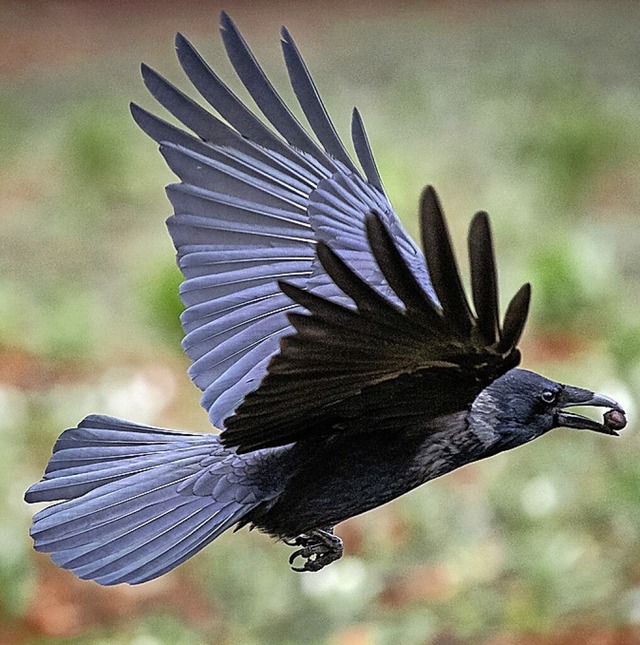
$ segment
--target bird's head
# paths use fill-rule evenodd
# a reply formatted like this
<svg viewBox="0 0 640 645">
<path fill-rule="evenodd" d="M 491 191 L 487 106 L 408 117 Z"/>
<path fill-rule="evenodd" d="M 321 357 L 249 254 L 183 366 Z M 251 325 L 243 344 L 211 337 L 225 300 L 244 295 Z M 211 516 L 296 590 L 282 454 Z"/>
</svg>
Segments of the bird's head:
<svg viewBox="0 0 640 645">
<path fill-rule="evenodd" d="M 491 453 L 503 451 L 531 441 L 554 428 L 561 427 L 589 430 L 615 436 L 626 424 L 625 412 L 618 403 L 609 397 L 584 389 L 554 382 L 533 372 L 521 369 L 512 369 L 496 380 L 479 394 L 472 406 L 469 419 L 471 427 L 490 448 Z M 594 406 L 608 408 L 602 423 L 568 410 L 578 406 Z"/>
</svg>

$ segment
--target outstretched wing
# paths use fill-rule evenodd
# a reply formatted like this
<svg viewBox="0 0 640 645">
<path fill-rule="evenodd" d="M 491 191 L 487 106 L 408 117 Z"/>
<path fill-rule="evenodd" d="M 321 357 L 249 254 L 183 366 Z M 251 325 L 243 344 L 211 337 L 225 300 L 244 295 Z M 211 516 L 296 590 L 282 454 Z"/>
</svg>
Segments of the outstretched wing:
<svg viewBox="0 0 640 645">
<path fill-rule="evenodd" d="M 321 242 L 317 249 L 319 260 L 332 281 L 356 304 L 353 310 L 291 284 L 281 283 L 281 288 L 293 301 L 307 309 L 308 314 L 290 313 L 289 318 L 297 333 L 281 340 L 281 351 L 270 362 L 267 375 L 258 389 L 248 395 L 233 417 L 226 420 L 226 429 L 221 436 L 222 442 L 243 452 L 341 432 L 363 432 L 379 429 L 424 427 L 431 418 L 466 409 L 485 386 L 520 362 L 517 346 L 527 317 L 530 295 L 528 283 L 515 294 L 500 326 L 496 271 L 488 217 L 480 212 L 473 218 L 468 236 L 474 313 L 465 296 L 443 215 L 434 190 L 429 187 L 422 193 L 421 222 L 426 261 L 440 305 L 436 305 L 406 262 L 382 218 L 373 212 L 366 220 L 367 235 L 373 257 L 401 307 L 374 289 L 328 246 Z"/>
<path fill-rule="evenodd" d="M 230 62 L 255 103 L 274 129 L 269 128 L 226 86 L 182 35 L 176 37 L 177 56 L 191 83 L 221 118 L 207 111 L 147 66 L 142 67 L 143 78 L 152 95 L 194 135 L 187 133 L 132 104 L 132 115 L 143 130 L 160 144 L 162 154 L 181 182 L 166 189 L 175 211 L 167 224 L 177 250 L 179 266 L 185 278 L 180 292 L 186 308 L 182 318 L 185 351 L 193 361 L 189 375 L 203 392 L 202 402 L 214 424 L 219 426 L 263 379 L 269 362 L 278 351 L 281 337 L 294 331 L 286 315 L 304 310 L 278 288 L 279 280 L 339 302 L 349 303 L 318 261 L 314 249 L 319 242 L 328 244 L 386 298 L 396 299 L 369 250 L 364 228 L 366 214 L 376 210 L 395 238 L 399 251 L 431 298 L 435 298 L 419 249 L 406 234 L 385 195 L 360 116 L 354 109 L 352 124 L 353 143 L 364 177 L 347 153 L 332 124 L 305 65 L 288 31 L 282 29 L 282 48 L 293 89 L 318 143 L 293 115 L 272 86 L 232 21 L 221 13 L 221 33 Z"/>
</svg>

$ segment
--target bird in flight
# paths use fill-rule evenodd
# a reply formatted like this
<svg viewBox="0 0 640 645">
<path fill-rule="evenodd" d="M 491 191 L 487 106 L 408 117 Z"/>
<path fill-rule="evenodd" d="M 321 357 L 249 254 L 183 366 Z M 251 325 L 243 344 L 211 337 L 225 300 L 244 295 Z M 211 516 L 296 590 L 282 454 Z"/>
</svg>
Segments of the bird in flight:
<svg viewBox="0 0 640 645">
<path fill-rule="evenodd" d="M 353 111 L 351 130 L 357 165 L 336 132 L 290 33 L 283 27 L 281 44 L 291 84 L 309 127 L 303 126 L 274 89 L 230 17 L 221 13 L 221 36 L 232 66 L 270 127 L 236 96 L 181 34 L 176 37 L 177 56 L 187 76 L 213 112 L 191 99 L 150 68 L 142 65 L 143 80 L 154 98 L 185 127 L 177 127 L 133 104 L 133 119 L 156 143 L 179 182 L 166 188 L 175 212 L 167 222 L 182 273 L 184 350 L 192 361 L 189 376 L 202 391 L 202 404 L 220 435 L 177 432 L 93 414 L 59 436 L 43 478 L 26 491 L 26 502 L 57 502 L 35 513 L 31 533 L 35 547 L 78 576 L 106 585 L 145 582 L 172 570 L 231 527 L 253 526 L 295 548 L 289 561 L 295 571 L 317 571 L 341 557 L 344 545 L 333 529 L 340 522 L 385 503 L 456 468 L 528 442 L 559 426 L 614 435 L 627 424 L 621 405 L 601 394 L 556 382 L 520 368 L 519 343 L 531 300 L 528 283 L 517 291 L 500 317 L 495 261 L 488 217 L 483 211 L 473 217 L 468 234 L 471 301 L 465 294 L 439 199 L 431 186 L 424 190 L 420 203 L 422 251 L 404 230 L 387 197 L 358 110 Z M 567 410 L 577 405 L 608 408 L 601 423 Z"/>
</svg>

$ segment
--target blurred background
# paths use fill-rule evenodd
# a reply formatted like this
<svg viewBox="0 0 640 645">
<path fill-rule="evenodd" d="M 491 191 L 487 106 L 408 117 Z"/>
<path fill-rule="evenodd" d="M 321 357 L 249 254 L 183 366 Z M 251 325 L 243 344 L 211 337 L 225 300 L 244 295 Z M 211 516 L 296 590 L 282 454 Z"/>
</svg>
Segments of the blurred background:
<svg viewBox="0 0 640 645">
<path fill-rule="evenodd" d="M 28 532 L 32 509 L 21 500 L 25 488 L 40 477 L 57 435 L 91 411 L 169 427 L 211 432 L 180 348 L 178 274 L 163 220 L 171 212 L 162 187 L 173 180 L 152 142 L 137 130 L 127 110 L 130 99 L 155 110 L 138 74 L 142 59 L 188 90 L 174 55 L 173 34 L 184 31 L 232 87 L 238 88 L 217 34 L 218 2 L 49 2 L 0 3 L 0 487 L 0 643 L 244 644 L 625 645 L 640 642 L 640 441 L 636 424 L 640 376 L 640 6 L 637 2 L 386 2 L 260 3 L 228 1 L 224 4 L 285 97 L 292 97 L 281 62 L 278 27 L 285 23 L 295 37 L 340 132 L 347 138 L 352 105 L 361 109 L 390 199 L 410 231 L 415 233 L 419 191 L 428 182 L 438 187 L 462 256 L 466 227 L 474 210 L 485 209 L 492 215 L 504 301 L 525 279 L 533 282 L 533 312 L 523 346 L 525 365 L 554 378 L 608 393 L 623 403 L 632 422 L 619 439 L 561 429 L 523 448 L 465 468 L 339 527 L 348 555 L 317 575 L 298 575 L 286 566 L 290 549 L 249 531 L 226 535 L 170 575 L 139 587 L 104 588 L 78 580 L 32 550 Z"/>
</svg>

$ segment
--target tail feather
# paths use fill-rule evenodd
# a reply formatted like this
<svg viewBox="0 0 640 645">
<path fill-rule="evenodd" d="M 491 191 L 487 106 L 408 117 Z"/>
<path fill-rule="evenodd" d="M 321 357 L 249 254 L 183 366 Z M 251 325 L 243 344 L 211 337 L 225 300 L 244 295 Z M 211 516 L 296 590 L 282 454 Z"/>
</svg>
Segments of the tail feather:
<svg viewBox="0 0 640 645">
<path fill-rule="evenodd" d="M 159 483 L 146 480 L 138 481 L 140 477 L 136 475 L 127 478 L 126 486 L 119 480 L 85 495 L 47 508 L 35 515 L 31 533 L 32 537 L 37 540 L 36 548 L 40 550 L 48 547 L 55 548 L 67 548 L 69 539 L 73 539 L 78 543 L 85 540 L 88 532 L 107 527 L 111 537 L 118 537 L 117 528 L 121 527 L 126 530 L 128 521 L 136 521 L 142 513 L 151 517 L 159 516 L 165 511 L 190 500 L 190 497 L 174 497 L 170 487 L 184 481 L 184 477 L 177 478 L 171 473 L 156 473 L 154 475 L 165 475 L 166 481 Z M 144 522 L 150 518 L 139 518 Z M 206 498 L 201 498 L 206 502 L 211 502 Z"/>
<path fill-rule="evenodd" d="M 110 541 L 108 550 L 87 549 L 80 557 L 74 557 L 75 553 L 65 553 L 60 562 L 54 555 L 54 561 L 73 570 L 80 578 L 89 578 L 106 585 L 122 582 L 133 582 L 133 578 L 140 578 L 140 570 L 160 560 L 167 569 L 174 568 L 186 558 L 181 557 L 185 551 L 189 551 L 194 535 L 202 531 L 202 527 L 209 529 L 218 527 L 218 512 L 212 517 L 211 509 L 203 503 L 198 501 L 182 505 L 148 521 Z M 221 531 L 208 530 L 206 537 L 210 541 L 219 535 Z"/>
<path fill-rule="evenodd" d="M 178 471 L 185 471 L 187 478 L 195 464 L 200 463 L 201 455 L 193 455 L 193 449 L 176 449 L 172 451 L 168 450 L 160 454 L 144 454 L 133 459 L 122 458 L 116 462 L 108 461 L 101 463 L 92 460 L 85 465 L 75 466 L 54 471 L 47 469 L 44 479 L 30 488 L 25 498 L 28 503 L 80 498 L 98 487 L 103 495 L 112 490 L 106 486 L 112 483 L 119 483 L 122 478 L 143 474 L 150 471 L 155 483 L 158 482 L 158 468 L 165 466 L 169 467 L 167 474 Z"/>
<path fill-rule="evenodd" d="M 143 565 L 135 573 L 131 582 L 136 583 L 148 581 L 165 573 L 194 555 L 226 530 L 239 522 L 246 512 L 230 511 L 234 506 L 230 504 L 218 517 L 210 519 L 184 539 L 171 547 L 168 551 Z"/>
<path fill-rule="evenodd" d="M 181 433 L 138 425 L 109 417 L 93 415 L 88 417 L 75 428 L 65 431 L 57 441 L 43 480 L 33 485 L 24 496 L 27 502 L 63 500 L 36 513 L 31 531 L 36 550 L 50 553 L 54 561 L 80 577 L 108 585 L 124 582 L 135 584 L 152 579 L 180 564 L 237 522 L 264 500 L 264 492 L 252 486 L 241 457 L 224 449 L 215 435 Z"/>
<path fill-rule="evenodd" d="M 213 518 L 209 509 L 200 509 L 193 512 L 185 518 L 174 524 L 175 518 L 171 518 L 171 527 L 147 542 L 138 539 L 136 546 L 129 552 L 96 571 L 93 564 L 87 566 L 92 570 L 89 576 L 102 584 L 116 584 L 122 582 L 138 583 L 150 580 L 172 569 L 199 551 L 245 515 L 246 510 L 240 510 L 231 504 L 218 511 Z"/>
</svg>

